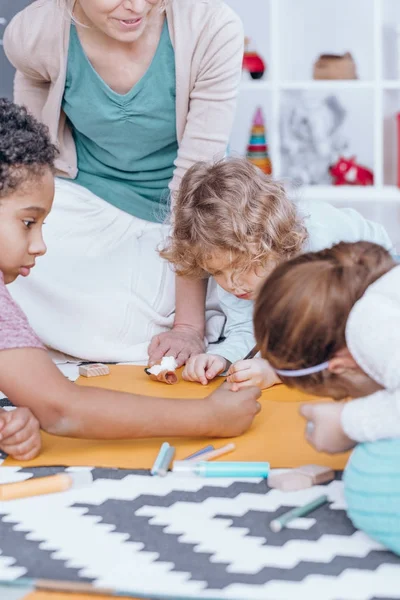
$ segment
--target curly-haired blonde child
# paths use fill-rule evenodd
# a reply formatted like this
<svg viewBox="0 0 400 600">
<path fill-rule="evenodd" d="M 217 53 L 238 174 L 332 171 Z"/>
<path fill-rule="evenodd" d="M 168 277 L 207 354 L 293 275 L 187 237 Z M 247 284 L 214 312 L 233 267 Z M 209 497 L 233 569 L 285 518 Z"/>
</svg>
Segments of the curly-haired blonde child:
<svg viewBox="0 0 400 600">
<path fill-rule="evenodd" d="M 179 399 L 149 397 L 103 389 L 77 386 L 65 378 L 51 360 L 40 340 L 31 328 L 25 315 L 5 287 L 19 276 L 28 277 L 36 262 L 47 251 L 42 236 L 43 224 L 52 207 L 54 191 L 53 166 L 56 150 L 49 138 L 47 128 L 35 120 L 24 108 L 0 98 L 0 388 L 15 406 L 22 407 L 11 413 L 0 413 L 0 448 L 19 458 L 32 458 L 40 449 L 39 425 L 50 433 L 63 436 L 99 439 L 125 439 L 141 437 L 178 435 L 191 436 L 229 437 L 240 434 L 249 427 L 258 411 L 259 390 L 253 389 L 239 396 L 222 387 L 205 399 L 191 400 L 184 407 Z"/>
<path fill-rule="evenodd" d="M 265 175 L 245 159 L 233 158 L 212 164 L 199 163 L 190 168 L 183 178 L 175 200 L 174 220 L 170 239 L 161 254 L 172 263 L 179 274 L 194 277 L 213 276 L 219 285 L 219 299 L 226 318 L 224 341 L 209 348 L 208 353 L 189 358 L 183 374 L 184 379 L 206 383 L 229 367 L 228 379 L 234 390 L 253 385 L 266 388 L 279 380 L 264 359 L 241 360 L 255 344 L 252 321 L 253 301 L 261 284 L 276 265 L 306 251 L 327 248 L 340 241 L 370 240 L 391 248 L 390 239 L 382 226 L 366 220 L 354 210 L 335 208 L 324 202 L 300 202 L 296 205 L 288 197 L 282 184 Z"/>
<path fill-rule="evenodd" d="M 338 400 L 350 397 L 358 399 L 346 402 L 303 405 L 301 412 L 309 422 L 306 432 L 307 438 L 317 449 L 333 453 L 349 449 L 362 442 L 353 453 L 345 474 L 345 489 L 350 517 L 355 525 L 400 554 L 400 281 L 400 267 L 385 249 L 373 243 L 359 242 L 351 244 L 342 243 L 321 252 L 304 254 L 277 267 L 262 286 L 255 306 L 254 323 L 257 341 L 261 352 L 285 384 L 316 395 L 330 396 Z"/>
</svg>

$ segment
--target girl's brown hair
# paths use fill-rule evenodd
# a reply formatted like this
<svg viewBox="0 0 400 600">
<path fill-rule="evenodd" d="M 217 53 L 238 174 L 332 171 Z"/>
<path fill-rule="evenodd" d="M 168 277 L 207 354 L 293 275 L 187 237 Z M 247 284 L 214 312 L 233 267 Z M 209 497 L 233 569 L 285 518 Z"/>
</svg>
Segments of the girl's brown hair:
<svg viewBox="0 0 400 600">
<path fill-rule="evenodd" d="M 386 250 L 377 244 L 366 242 L 340 243 L 329 249 L 314 253 L 306 253 L 278 266 L 265 281 L 257 298 L 254 315 L 254 326 L 257 343 L 263 357 L 269 361 L 274 368 L 289 370 L 311 367 L 331 359 L 336 352 L 346 347 L 345 330 L 348 317 L 352 308 L 371 284 L 395 266 L 394 260 Z M 302 377 L 281 377 L 285 384 L 308 391 L 316 390 L 324 384 L 331 375 L 326 371 Z"/>
<path fill-rule="evenodd" d="M 298 214 L 295 205 L 287 198 L 283 185 L 267 176 L 245 159 L 231 158 L 211 164 L 200 162 L 191 167 L 184 176 L 175 199 L 172 228 L 172 234 L 166 246 L 161 252 L 161 256 L 174 264 L 177 272 L 182 276 L 202 277 L 207 269 L 207 264 L 218 249 L 232 254 L 232 264 L 239 270 L 273 261 L 290 258 L 300 252 L 308 235 L 302 219 Z"/>
</svg>

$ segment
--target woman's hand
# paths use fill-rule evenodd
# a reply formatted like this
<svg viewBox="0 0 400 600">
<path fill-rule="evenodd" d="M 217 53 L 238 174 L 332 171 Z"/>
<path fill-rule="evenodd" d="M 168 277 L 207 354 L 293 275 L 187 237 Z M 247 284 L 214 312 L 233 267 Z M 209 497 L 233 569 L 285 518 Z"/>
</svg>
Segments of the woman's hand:
<svg viewBox="0 0 400 600">
<path fill-rule="evenodd" d="M 300 408 L 300 414 L 308 420 L 305 436 L 308 441 L 317 451 L 326 452 L 332 454 L 344 452 L 354 447 L 357 443 L 348 437 L 343 430 L 341 422 L 341 415 L 344 407 L 344 403 L 332 402 L 327 403 L 313 404 L 303 404 Z"/>
<path fill-rule="evenodd" d="M 196 356 L 192 356 L 187 362 L 184 370 L 182 374 L 182 378 L 187 381 L 199 382 L 204 385 L 207 385 L 209 381 L 215 378 L 220 373 L 226 370 L 228 366 L 228 360 L 221 356 L 203 353 Z"/>
<path fill-rule="evenodd" d="M 179 367 L 185 364 L 189 357 L 203 353 L 205 349 L 205 345 L 203 337 L 197 330 L 189 325 L 176 325 L 170 331 L 154 336 L 148 348 L 149 360 L 149 366 L 159 363 L 164 356 L 173 356 L 176 360 Z"/>
<path fill-rule="evenodd" d="M 231 385 L 231 391 L 237 391 L 247 387 L 251 387 L 255 386 L 264 389 L 281 382 L 280 381 L 275 372 L 266 360 L 261 358 L 254 358 L 247 360 L 241 360 L 235 363 L 229 368 L 227 380 Z"/>
<path fill-rule="evenodd" d="M 21 407 L 11 411 L 0 411 L 0 449 L 17 460 L 29 460 L 34 458 L 39 454 L 41 447 L 41 439 L 39 422 L 28 408 Z"/>
</svg>

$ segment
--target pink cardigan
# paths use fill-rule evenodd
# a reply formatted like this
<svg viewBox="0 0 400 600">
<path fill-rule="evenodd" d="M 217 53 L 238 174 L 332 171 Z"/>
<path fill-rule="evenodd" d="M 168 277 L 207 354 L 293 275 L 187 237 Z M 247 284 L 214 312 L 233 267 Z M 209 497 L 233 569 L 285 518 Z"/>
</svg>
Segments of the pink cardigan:
<svg viewBox="0 0 400 600">
<path fill-rule="evenodd" d="M 241 76 L 244 34 L 239 17 L 221 0 L 167 0 L 166 8 L 170 37 L 175 53 L 176 77 L 176 126 L 179 149 L 173 178 L 170 185 L 171 192 L 176 190 L 185 171 L 196 161 L 222 157 L 226 149 L 233 121 L 237 94 Z M 14 102 L 25 105 L 36 117 L 48 126 L 53 140 L 57 143 L 60 153 L 56 166 L 58 174 L 72 178 L 77 175 L 77 158 L 73 138 L 61 106 L 65 83 L 71 19 L 67 12 L 58 7 L 56 0 L 37 0 L 15 16 L 6 29 L 4 40 L 4 49 L 8 58 L 17 70 L 14 85 Z M 75 0 L 68 0 L 71 8 Z"/>
</svg>

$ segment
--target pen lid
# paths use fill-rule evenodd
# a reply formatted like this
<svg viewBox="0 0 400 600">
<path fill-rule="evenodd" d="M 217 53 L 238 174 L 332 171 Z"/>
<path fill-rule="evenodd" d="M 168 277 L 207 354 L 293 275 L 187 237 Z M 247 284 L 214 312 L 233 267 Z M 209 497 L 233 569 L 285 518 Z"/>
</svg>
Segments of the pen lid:
<svg viewBox="0 0 400 600">
<path fill-rule="evenodd" d="M 172 471 L 174 472 L 172 473 L 183 474 L 187 476 L 195 476 L 197 473 L 197 463 L 195 462 L 189 461 L 183 460 L 185 461 L 174 461 Z"/>
<path fill-rule="evenodd" d="M 87 486 L 93 484 L 93 475 L 91 471 L 87 470 L 81 470 L 74 472 L 66 472 L 66 476 L 67 475 L 71 478 L 72 482 L 72 488 L 78 488 Z"/>
</svg>

